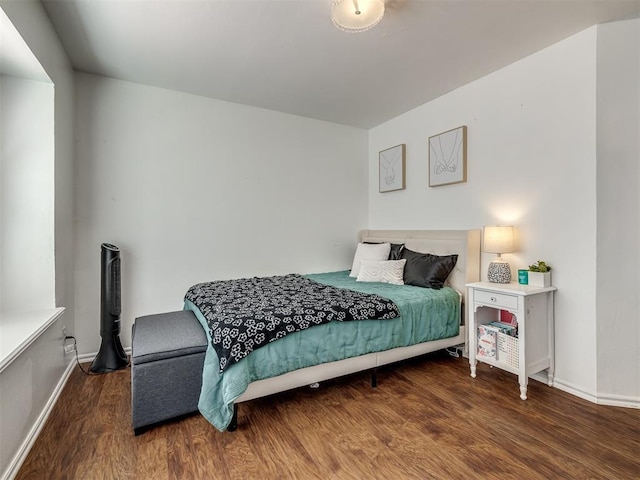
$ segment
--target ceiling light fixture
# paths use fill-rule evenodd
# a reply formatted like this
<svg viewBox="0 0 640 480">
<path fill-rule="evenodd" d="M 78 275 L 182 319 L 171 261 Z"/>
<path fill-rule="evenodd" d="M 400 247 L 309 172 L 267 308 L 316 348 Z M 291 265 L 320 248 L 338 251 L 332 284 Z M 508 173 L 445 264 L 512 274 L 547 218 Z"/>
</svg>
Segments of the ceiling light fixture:
<svg viewBox="0 0 640 480">
<path fill-rule="evenodd" d="M 384 15 L 385 7 L 384 0 L 334 0 L 332 4 L 332 12 L 331 17 L 334 24 L 337 28 L 350 33 L 363 32 L 370 29 L 380 22 Z"/>
</svg>

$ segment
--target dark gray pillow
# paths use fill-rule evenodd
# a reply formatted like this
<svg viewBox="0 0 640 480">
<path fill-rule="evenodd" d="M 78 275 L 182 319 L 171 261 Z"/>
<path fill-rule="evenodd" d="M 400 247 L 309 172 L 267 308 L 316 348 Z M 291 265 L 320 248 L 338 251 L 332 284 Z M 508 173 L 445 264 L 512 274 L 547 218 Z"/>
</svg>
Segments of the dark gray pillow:
<svg viewBox="0 0 640 480">
<path fill-rule="evenodd" d="M 389 256 L 388 260 L 400 260 L 404 257 L 401 256 L 402 251 L 404 248 L 404 244 L 397 244 L 391 243 L 390 253 Z"/>
<path fill-rule="evenodd" d="M 437 289 L 442 289 L 447 278 L 455 266 L 458 256 L 457 254 L 442 256 L 420 253 L 404 248 L 401 253 L 401 257 L 407 260 L 405 265 L 404 274 L 404 280 L 405 284 L 422 287 Z"/>
</svg>

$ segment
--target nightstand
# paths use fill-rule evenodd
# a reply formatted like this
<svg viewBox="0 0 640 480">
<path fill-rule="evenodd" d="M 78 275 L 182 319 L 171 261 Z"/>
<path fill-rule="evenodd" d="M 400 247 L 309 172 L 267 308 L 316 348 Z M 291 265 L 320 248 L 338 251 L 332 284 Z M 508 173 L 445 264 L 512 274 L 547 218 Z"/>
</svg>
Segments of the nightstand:
<svg viewBox="0 0 640 480">
<path fill-rule="evenodd" d="M 486 282 L 467 283 L 468 295 L 469 359 L 472 378 L 476 378 L 476 362 L 480 361 L 517 375 L 520 388 L 520 398 L 526 401 L 528 377 L 546 369 L 548 385 L 553 386 L 554 364 L 554 298 L 555 286 L 539 287 L 523 285 L 516 283 L 503 284 Z M 517 337 L 507 334 L 486 324 L 498 321 L 505 316 L 501 312 L 511 313 L 517 324 Z M 479 352 L 479 328 L 483 334 L 481 339 L 482 347 Z M 495 339 L 492 350 L 491 339 Z"/>
</svg>

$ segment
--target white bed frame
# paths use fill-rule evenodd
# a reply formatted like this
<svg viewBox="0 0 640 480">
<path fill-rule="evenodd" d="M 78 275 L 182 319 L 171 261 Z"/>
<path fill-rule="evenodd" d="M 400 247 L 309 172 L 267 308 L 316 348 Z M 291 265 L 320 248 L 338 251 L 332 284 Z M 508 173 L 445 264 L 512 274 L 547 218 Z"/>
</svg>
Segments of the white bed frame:
<svg viewBox="0 0 640 480">
<path fill-rule="evenodd" d="M 257 381 L 250 384 L 245 392 L 236 400 L 236 404 L 242 402 L 361 371 L 366 370 L 431 352 L 463 344 L 466 352 L 467 339 L 466 330 L 461 317 L 460 334 L 454 337 L 398 348 L 304 368 L 271 378 Z M 480 230 L 364 230 L 359 233 L 359 242 L 380 242 L 403 243 L 408 249 L 422 253 L 430 253 L 438 255 L 458 254 L 458 259 L 454 270 L 446 283 L 462 294 L 461 316 L 465 312 L 466 283 L 478 281 L 480 265 Z"/>
</svg>

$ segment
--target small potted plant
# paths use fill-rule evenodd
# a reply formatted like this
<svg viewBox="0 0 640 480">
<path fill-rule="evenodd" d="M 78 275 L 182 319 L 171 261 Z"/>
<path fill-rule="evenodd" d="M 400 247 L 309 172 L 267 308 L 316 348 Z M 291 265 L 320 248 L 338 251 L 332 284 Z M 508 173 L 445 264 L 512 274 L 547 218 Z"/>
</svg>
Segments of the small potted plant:
<svg viewBox="0 0 640 480">
<path fill-rule="evenodd" d="M 551 268 L 546 262 L 539 260 L 538 262 L 533 264 L 529 266 L 528 279 L 528 284 L 532 286 L 538 286 L 543 287 L 551 285 Z"/>
</svg>

